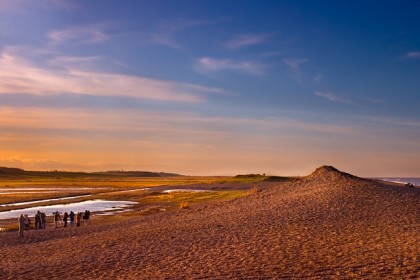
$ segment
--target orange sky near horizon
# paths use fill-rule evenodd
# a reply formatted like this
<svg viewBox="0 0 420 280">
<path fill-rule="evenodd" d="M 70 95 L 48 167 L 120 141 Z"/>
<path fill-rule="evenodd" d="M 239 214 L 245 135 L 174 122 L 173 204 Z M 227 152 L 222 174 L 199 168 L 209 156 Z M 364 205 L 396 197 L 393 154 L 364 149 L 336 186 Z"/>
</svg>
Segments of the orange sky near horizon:
<svg viewBox="0 0 420 280">
<path fill-rule="evenodd" d="M 263 173 L 275 175 L 307 175 L 319 166 L 326 164 L 334 166 L 341 170 L 363 176 L 418 176 L 415 163 L 419 161 L 419 157 L 410 153 L 409 145 L 418 145 L 415 139 L 403 138 L 388 129 L 377 129 L 375 134 L 369 134 L 371 127 L 356 125 L 341 126 L 286 118 L 280 119 L 256 119 L 208 117 L 186 113 L 127 110 L 56 109 L 0 108 L 0 127 L 2 128 L 0 154 L 0 166 L 15 167 L 32 170 L 104 171 L 109 170 L 139 170 L 173 172 L 188 175 L 232 175 L 250 173 Z M 384 137 L 388 139 L 387 143 L 399 144 L 405 141 L 406 151 L 395 153 L 392 146 L 382 147 L 381 141 Z M 370 135 L 368 142 L 366 135 Z"/>
</svg>

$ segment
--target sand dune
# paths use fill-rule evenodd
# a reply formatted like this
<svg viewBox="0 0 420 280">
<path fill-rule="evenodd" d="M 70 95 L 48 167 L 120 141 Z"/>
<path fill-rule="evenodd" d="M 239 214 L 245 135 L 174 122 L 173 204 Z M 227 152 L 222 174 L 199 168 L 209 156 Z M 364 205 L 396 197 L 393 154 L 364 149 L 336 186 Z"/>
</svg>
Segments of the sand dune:
<svg viewBox="0 0 420 280">
<path fill-rule="evenodd" d="M 340 172 L 330 167 L 322 167 L 310 175 L 294 182 L 282 183 L 242 198 L 231 201 L 207 203 L 172 212 L 140 217 L 110 225 L 97 225 L 78 228 L 27 232 L 25 238 L 19 239 L 16 232 L 1 233 L 0 238 L 0 279 L 68 279 L 302 279 L 418 279 L 420 272 L 420 188 L 409 188 L 371 181 Z"/>
</svg>

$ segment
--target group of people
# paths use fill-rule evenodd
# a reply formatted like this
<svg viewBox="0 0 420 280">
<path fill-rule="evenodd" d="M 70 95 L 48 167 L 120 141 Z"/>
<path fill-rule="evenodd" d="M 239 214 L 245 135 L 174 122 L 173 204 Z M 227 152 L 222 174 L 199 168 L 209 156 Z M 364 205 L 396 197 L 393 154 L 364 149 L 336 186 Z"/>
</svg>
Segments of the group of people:
<svg viewBox="0 0 420 280">
<path fill-rule="evenodd" d="M 31 220 L 27 214 L 21 214 L 18 220 L 19 222 L 19 232 L 21 237 L 23 237 L 23 234 L 24 230 L 30 230 Z M 38 229 L 38 222 L 39 224 L 39 228 L 44 228 L 45 230 L 46 221 L 46 217 L 45 213 L 42 213 L 38 211 L 38 212 L 35 218 L 35 221 L 37 229 Z M 38 216 L 40 220 L 38 221 L 37 216 Z"/>
<path fill-rule="evenodd" d="M 56 229 L 57 228 L 59 223 L 62 223 L 64 227 L 67 227 L 68 219 L 70 222 L 70 227 L 74 227 L 75 221 L 77 227 L 80 227 L 82 219 L 84 220 L 87 225 L 89 224 L 90 216 L 90 211 L 85 209 L 85 213 L 81 212 L 75 213 L 72 211 L 69 212 L 71 213 L 65 212 L 61 218 L 61 213 L 58 211 L 54 212 L 53 214 L 55 225 Z"/>
<path fill-rule="evenodd" d="M 63 217 L 59 211 L 53 212 L 53 219 L 55 224 L 55 228 L 58 228 L 59 224 L 63 224 L 63 227 L 67 227 L 68 220 L 70 222 L 70 226 L 74 228 L 75 222 L 77 227 L 81 226 L 82 219 L 87 225 L 89 224 L 90 216 L 91 215 L 89 210 L 85 210 L 85 212 L 79 212 L 75 213 L 72 211 L 68 212 L 64 212 Z M 23 237 L 24 231 L 30 229 L 31 220 L 27 214 L 21 214 L 18 220 L 19 222 L 19 233 L 20 237 Z M 42 229 L 46 229 L 46 213 L 38 211 L 35 215 L 34 219 L 35 221 L 35 230 Z"/>
</svg>

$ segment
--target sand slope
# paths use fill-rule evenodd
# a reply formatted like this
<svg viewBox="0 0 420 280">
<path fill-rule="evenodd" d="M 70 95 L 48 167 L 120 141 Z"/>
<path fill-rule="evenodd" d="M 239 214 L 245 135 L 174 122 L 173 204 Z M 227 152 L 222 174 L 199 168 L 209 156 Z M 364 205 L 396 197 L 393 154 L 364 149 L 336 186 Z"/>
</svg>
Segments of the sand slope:
<svg viewBox="0 0 420 280">
<path fill-rule="evenodd" d="M 16 233 L 4 233 L 0 235 L 0 279 L 51 279 L 56 278 L 91 279 L 306 279 L 416 279 L 420 274 L 420 188 L 413 189 L 377 183 L 340 172 L 331 167 L 322 167 L 310 175 L 294 182 L 282 184 L 233 201 L 208 203 L 173 212 L 141 217 L 109 226 L 101 225 L 70 229 L 47 230 L 43 232 L 30 231 L 24 239 L 19 239 Z"/>
</svg>

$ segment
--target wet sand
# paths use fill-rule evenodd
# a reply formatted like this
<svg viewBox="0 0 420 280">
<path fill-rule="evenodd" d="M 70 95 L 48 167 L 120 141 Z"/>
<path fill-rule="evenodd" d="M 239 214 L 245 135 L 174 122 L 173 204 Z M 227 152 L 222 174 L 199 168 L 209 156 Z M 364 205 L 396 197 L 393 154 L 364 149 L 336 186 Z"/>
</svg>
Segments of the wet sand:
<svg viewBox="0 0 420 280">
<path fill-rule="evenodd" d="M 420 272 L 420 189 L 404 187 L 362 179 L 323 166 L 309 176 L 293 182 L 276 184 L 245 197 L 231 201 L 205 203 L 171 212 L 139 217 L 111 224 L 85 226 L 80 228 L 52 229 L 25 232 L 25 238 L 19 238 L 17 232 L 0 233 L 0 279 L 211 279 L 418 279 Z"/>
</svg>

